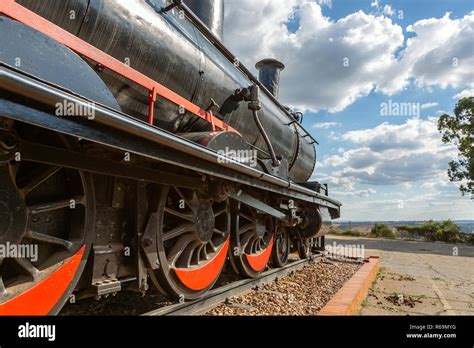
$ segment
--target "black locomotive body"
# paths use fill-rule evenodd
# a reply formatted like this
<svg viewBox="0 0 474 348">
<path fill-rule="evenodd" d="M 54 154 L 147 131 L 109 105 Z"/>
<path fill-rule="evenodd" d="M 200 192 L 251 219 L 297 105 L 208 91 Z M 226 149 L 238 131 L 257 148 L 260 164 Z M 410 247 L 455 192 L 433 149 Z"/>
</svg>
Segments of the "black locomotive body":
<svg viewBox="0 0 474 348">
<path fill-rule="evenodd" d="M 0 231 L 0 244 L 9 244 L 37 251 L 37 257 L 0 257 L 0 314 L 40 314 L 57 313 L 69 297 L 108 296 L 124 289 L 146 292 L 150 283 L 169 298 L 186 300 L 200 297 L 213 286 L 227 261 L 242 277 L 257 277 L 267 266 L 280 267 L 285 264 L 293 246 L 303 258 L 309 256 L 315 239 L 322 240 L 330 220 L 340 216 L 340 203 L 329 198 L 327 186 L 309 181 L 316 164 L 315 139 L 300 125 L 301 115 L 278 103 L 279 73 L 285 66 L 272 58 L 259 62 L 260 80 L 256 79 L 223 45 L 223 0 L 175 1 L 155 0 L 5 0 L 0 4 Z M 49 288 L 52 295 L 47 299 L 41 297 Z"/>
</svg>

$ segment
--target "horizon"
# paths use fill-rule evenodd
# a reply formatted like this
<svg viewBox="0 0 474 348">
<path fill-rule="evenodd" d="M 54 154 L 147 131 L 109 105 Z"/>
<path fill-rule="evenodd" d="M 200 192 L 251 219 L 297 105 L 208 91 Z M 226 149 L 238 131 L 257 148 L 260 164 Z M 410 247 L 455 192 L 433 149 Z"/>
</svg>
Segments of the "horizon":
<svg viewBox="0 0 474 348">
<path fill-rule="evenodd" d="M 474 223 L 474 220 L 466 219 L 461 219 L 457 220 L 447 219 L 437 220 L 433 219 L 423 220 L 341 220 L 335 219 L 337 220 L 332 220 L 334 224 L 335 223 L 340 223 L 361 222 L 425 222 L 429 221 L 440 222 L 448 220 L 450 220 L 453 222 L 470 222 Z"/>
</svg>

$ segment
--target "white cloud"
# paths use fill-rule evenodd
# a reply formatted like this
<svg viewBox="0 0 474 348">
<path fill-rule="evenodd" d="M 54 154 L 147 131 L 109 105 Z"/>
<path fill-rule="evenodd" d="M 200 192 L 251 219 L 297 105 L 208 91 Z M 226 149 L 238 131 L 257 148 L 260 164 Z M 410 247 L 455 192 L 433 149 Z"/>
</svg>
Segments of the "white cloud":
<svg viewBox="0 0 474 348">
<path fill-rule="evenodd" d="M 318 181 L 322 183 L 327 183 L 332 188 L 330 189 L 334 188 L 341 189 L 349 191 L 350 190 L 354 190 L 354 180 L 347 178 L 338 176 L 334 176 L 331 172 L 331 174 L 325 174 L 323 175 L 317 171 L 315 172 L 317 173 L 312 176 L 311 181 Z"/>
<path fill-rule="evenodd" d="M 276 1 L 272 0 L 262 0 L 256 1 L 240 0 L 227 2 L 226 42 L 246 66 L 253 67 L 258 60 L 269 57 L 273 57 L 284 62 L 287 68 L 282 72 L 280 93 L 282 101 L 296 106 L 301 109 L 314 110 L 327 109 L 331 112 L 341 111 L 360 97 L 368 95 L 379 83 L 387 67 L 394 64 L 396 51 L 403 43 L 403 29 L 384 16 L 370 15 L 360 11 L 335 21 L 323 15 L 320 7 L 317 3 L 300 0 Z M 296 14 L 300 17 L 299 27 L 296 32 L 290 32 L 286 25 L 290 17 Z"/>
<path fill-rule="evenodd" d="M 448 164 L 456 155 L 456 150 L 454 146 L 446 145 L 441 142 L 441 137 L 437 129 L 437 118 L 431 118 L 427 120 L 417 119 L 411 119 L 400 125 L 385 123 L 371 129 L 348 132 L 342 135 L 342 139 L 353 143 L 356 147 L 341 154 L 329 157 L 320 163 L 319 168 L 335 168 L 331 175 L 335 184 L 340 184 L 339 179 L 345 178 L 353 185 L 358 184 L 381 185 L 395 185 L 411 183 L 430 179 L 447 171 Z"/>
<path fill-rule="evenodd" d="M 335 167 L 336 167 L 344 163 L 345 161 L 344 157 L 342 156 L 336 155 L 325 158 L 323 161 L 319 161 L 318 164 L 320 168 Z"/>
<path fill-rule="evenodd" d="M 375 196 L 369 198 L 363 199 L 356 197 L 349 197 L 343 201 L 342 216 L 343 220 L 363 220 L 368 221 L 395 220 L 427 220 L 431 219 L 436 220 L 450 219 L 459 220 L 472 218 L 472 202 L 467 198 L 460 196 L 458 192 L 453 195 L 447 195 L 443 193 L 436 192 L 395 199 L 382 199 Z"/>
<path fill-rule="evenodd" d="M 414 36 L 405 41 L 402 28 L 384 15 L 373 15 L 358 11 L 336 21 L 324 16 L 318 3 L 305 0 L 226 0 L 226 43 L 246 66 L 253 67 L 258 60 L 269 57 L 277 58 L 287 65 L 281 79 L 281 98 L 283 102 L 294 105 L 301 109 L 316 111 L 326 109 L 332 112 L 341 111 L 358 99 L 366 96 L 373 91 L 391 95 L 403 90 L 413 81 L 420 88 L 431 88 L 435 86 L 461 88 L 474 88 L 474 55 L 472 51 L 474 44 L 474 11 L 460 19 L 451 19 L 448 13 L 444 17 L 420 20 L 407 28 Z M 300 18 L 299 27 L 295 32 L 288 31 L 287 24 L 292 18 Z M 374 1 L 374 7 L 380 7 L 378 1 Z"/>
<path fill-rule="evenodd" d="M 369 196 L 377 193 L 377 191 L 371 188 L 367 188 L 369 189 L 356 190 L 340 191 L 331 191 L 331 196 L 340 197 L 369 197 Z"/>
<path fill-rule="evenodd" d="M 429 102 L 431 103 L 426 103 L 421 105 L 421 109 L 426 109 L 435 107 L 439 104 L 436 102 Z"/>
<path fill-rule="evenodd" d="M 319 129 L 326 129 L 334 127 L 340 126 L 340 123 L 336 122 L 326 122 L 322 123 L 317 123 L 312 126 L 312 128 Z"/>
<path fill-rule="evenodd" d="M 372 7 L 378 8 L 380 5 L 379 6 L 379 1 L 377 0 L 372 0 L 371 4 L 371 8 Z"/>
<path fill-rule="evenodd" d="M 413 187 L 413 184 L 409 182 L 406 182 L 400 185 L 404 188 L 404 189 L 409 190 Z"/>
<path fill-rule="evenodd" d="M 441 86 L 442 88 L 451 87 L 457 88 L 467 86 L 474 86 L 474 72 L 472 68 L 474 64 L 474 11 L 460 19 L 450 19 L 449 13 L 439 19 L 430 19 L 419 21 L 413 25 L 408 27 L 407 30 L 417 35 L 408 41 L 407 57 L 411 55 L 409 59 L 414 61 L 411 72 L 416 79 L 418 84 L 422 86 Z"/>
<path fill-rule="evenodd" d="M 329 140 L 334 141 L 339 141 L 340 139 L 340 135 L 337 133 L 333 131 L 330 131 L 328 135 L 327 136 Z"/>
<path fill-rule="evenodd" d="M 424 182 L 421 186 L 421 188 L 425 190 L 440 189 L 452 188 L 454 184 L 450 182 L 448 176 L 446 172 L 442 172 L 428 180 Z"/>
<path fill-rule="evenodd" d="M 317 0 L 317 3 L 322 6 L 326 6 L 330 8 L 332 8 L 332 0 Z"/>
<path fill-rule="evenodd" d="M 400 125 L 385 123 L 371 129 L 342 133 L 341 138 L 354 144 L 355 148 L 345 151 L 341 154 L 328 157 L 321 161 L 312 179 L 329 184 L 331 195 L 343 202 L 342 219 L 367 220 L 390 220 L 461 219 L 473 218 L 473 202 L 467 197 L 462 197 L 456 184 L 450 182 L 447 176 L 448 162 L 456 157 L 457 151 L 455 147 L 442 144 L 437 127 L 437 117 L 426 120 L 418 119 L 411 119 Z"/>
<path fill-rule="evenodd" d="M 453 98 L 454 99 L 458 100 L 463 98 L 466 97 L 474 97 L 474 88 L 470 88 L 472 89 L 466 89 L 455 95 Z"/>
<path fill-rule="evenodd" d="M 444 88 L 451 87 L 455 88 L 474 87 L 474 71 L 472 67 L 474 63 L 473 49 L 474 45 L 474 11 L 459 19 L 451 19 L 449 12 L 441 18 L 423 19 L 407 27 L 407 31 L 415 35 L 407 40 L 406 47 L 401 54 L 401 58 L 391 68 L 387 70 L 386 81 L 378 86 L 377 90 L 383 93 L 390 94 L 396 93 L 408 85 L 410 80 L 414 80 L 416 85 L 421 88 L 429 88 L 437 86 Z"/>
</svg>

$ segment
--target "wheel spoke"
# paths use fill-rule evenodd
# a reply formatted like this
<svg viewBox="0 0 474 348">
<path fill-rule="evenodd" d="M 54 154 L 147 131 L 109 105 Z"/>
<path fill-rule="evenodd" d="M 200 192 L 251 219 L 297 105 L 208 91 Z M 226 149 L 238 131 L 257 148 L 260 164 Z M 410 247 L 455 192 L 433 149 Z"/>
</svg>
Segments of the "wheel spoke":
<svg viewBox="0 0 474 348">
<path fill-rule="evenodd" d="M 214 228 L 214 233 L 216 233 L 221 236 L 224 237 L 226 237 L 226 233 L 222 231 L 218 230 L 220 229 Z"/>
<path fill-rule="evenodd" d="M 202 258 L 205 260 L 209 260 L 209 258 L 206 248 L 205 244 L 204 246 L 201 250 L 202 254 Z"/>
<path fill-rule="evenodd" d="M 242 213 L 238 214 L 241 216 L 239 217 L 242 217 L 251 222 L 255 222 L 255 218 L 251 217 L 250 217 L 247 215 Z"/>
<path fill-rule="evenodd" d="M 14 260 L 24 269 L 28 272 L 35 282 L 38 279 L 41 273 L 28 259 L 24 258 L 15 258 Z"/>
<path fill-rule="evenodd" d="M 221 215 L 226 212 L 227 212 L 227 208 L 222 208 L 222 209 L 218 211 L 213 215 L 216 217 Z"/>
<path fill-rule="evenodd" d="M 239 229 L 238 234 L 240 235 L 245 233 L 255 228 L 255 224 L 249 224 L 245 225 Z"/>
<path fill-rule="evenodd" d="M 28 206 L 28 211 L 29 209 L 30 214 L 37 214 L 45 212 L 50 211 L 66 208 L 71 206 L 71 203 L 84 205 L 85 201 L 85 196 L 76 196 L 69 199 L 60 200 L 52 202 L 44 203 Z"/>
<path fill-rule="evenodd" d="M 251 240 L 254 235 L 252 231 L 248 232 L 241 238 L 240 244 L 241 242 L 240 248 L 241 246 L 241 250 L 245 250 L 247 246 Z"/>
<path fill-rule="evenodd" d="M 193 197 L 190 201 L 189 199 L 183 192 L 180 188 L 174 187 L 173 187 L 174 189 L 178 194 L 181 198 L 186 204 L 193 212 L 196 212 L 197 207 L 196 206 L 195 202 L 193 202 Z M 194 196 L 194 193 L 193 194 Z"/>
<path fill-rule="evenodd" d="M 54 175 L 62 169 L 61 167 L 53 166 L 49 166 L 39 171 L 39 170 L 32 174 L 32 175 L 26 182 L 22 184 L 21 191 L 24 195 L 26 195 Z"/>
<path fill-rule="evenodd" d="M 183 267 L 188 268 L 191 266 L 191 262 L 194 252 L 201 244 L 201 243 L 197 241 L 193 241 L 186 247 L 179 258 L 179 261 L 180 259 L 179 265 Z"/>
<path fill-rule="evenodd" d="M 30 239 L 36 240 L 37 241 L 61 246 L 68 250 L 70 250 L 74 244 L 75 243 L 56 237 L 40 233 L 32 230 L 28 230 L 25 236 Z"/>
<path fill-rule="evenodd" d="M 192 258 L 192 262 L 197 265 L 200 263 L 200 258 L 202 249 L 205 247 L 205 244 L 201 244 L 201 245 L 197 247 L 194 251 L 193 257 Z"/>
<path fill-rule="evenodd" d="M 167 241 L 182 235 L 182 234 L 193 231 L 194 229 L 194 224 L 190 223 L 186 223 L 188 224 L 183 224 L 176 227 L 164 233 L 163 237 L 163 241 Z"/>
<path fill-rule="evenodd" d="M 209 241 L 208 244 L 211 248 L 213 252 L 216 252 L 218 248 L 214 245 L 212 241 Z"/>
<path fill-rule="evenodd" d="M 187 214 L 179 212 L 170 208 L 165 207 L 165 212 L 167 213 L 188 221 L 194 222 L 194 216 L 190 215 L 192 214 Z"/>
<path fill-rule="evenodd" d="M 256 254 L 257 253 L 261 250 L 260 245 L 260 239 L 256 239 L 252 242 L 251 251 L 252 249 L 252 253 Z"/>
<path fill-rule="evenodd" d="M 176 262 L 181 255 L 186 246 L 193 241 L 192 236 L 186 235 L 182 236 L 181 236 L 171 249 L 167 256 L 169 262 L 172 267 L 174 267 L 176 263 Z"/>
</svg>

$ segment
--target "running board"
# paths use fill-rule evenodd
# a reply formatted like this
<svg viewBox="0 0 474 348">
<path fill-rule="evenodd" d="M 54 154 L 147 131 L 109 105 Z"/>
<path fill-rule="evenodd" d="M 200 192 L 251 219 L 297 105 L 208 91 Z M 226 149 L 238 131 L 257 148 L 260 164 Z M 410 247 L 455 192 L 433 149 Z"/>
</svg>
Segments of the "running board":
<svg viewBox="0 0 474 348">
<path fill-rule="evenodd" d="M 248 194 L 241 191 L 238 193 L 234 193 L 230 194 L 230 197 L 238 201 L 256 209 L 272 216 L 280 220 L 284 221 L 288 220 L 285 214 L 277 210 Z"/>
</svg>

